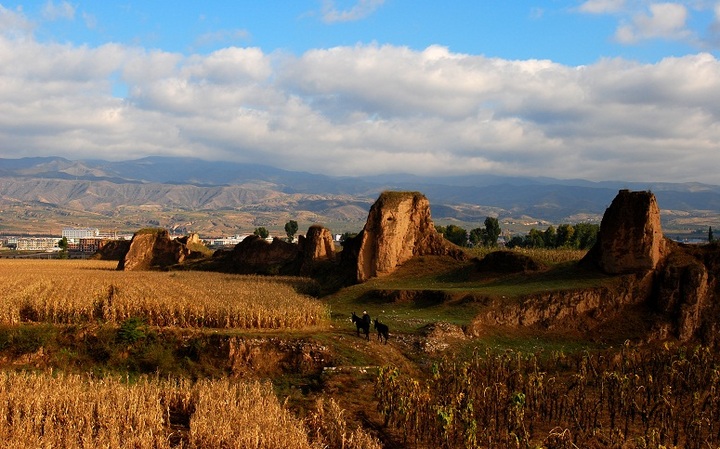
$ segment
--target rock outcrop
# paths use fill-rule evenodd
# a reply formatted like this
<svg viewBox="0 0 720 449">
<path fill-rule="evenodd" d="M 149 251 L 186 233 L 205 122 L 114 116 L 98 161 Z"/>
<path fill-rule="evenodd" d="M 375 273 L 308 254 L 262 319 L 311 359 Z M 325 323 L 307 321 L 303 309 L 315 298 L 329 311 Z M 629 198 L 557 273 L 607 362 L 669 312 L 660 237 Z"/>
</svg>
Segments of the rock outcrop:
<svg viewBox="0 0 720 449">
<path fill-rule="evenodd" d="M 665 253 L 666 241 L 662 233 L 659 208 L 654 194 L 646 191 L 637 191 L 621 190 L 606 210 L 601 222 L 599 235 L 595 245 L 586 257 L 586 262 L 594 263 L 604 272 L 608 274 L 619 274 L 636 273 L 655 269 Z"/>
<path fill-rule="evenodd" d="M 430 213 L 429 200 L 419 192 L 383 192 L 371 208 L 364 228 L 357 236 L 345 242 L 343 253 L 343 263 L 352 268 L 357 282 L 363 282 L 371 278 L 392 273 L 395 269 L 415 256 L 430 255 L 446 255 L 463 261 L 467 257 L 462 250 L 445 239 L 435 229 Z"/>
<path fill-rule="evenodd" d="M 667 333 L 684 342 L 699 337 L 709 343 L 717 343 L 720 339 L 717 333 L 720 322 L 720 303 L 720 281 L 718 277 L 720 270 L 720 244 L 692 245 L 672 244 L 670 253 L 656 271 L 654 308 L 668 321 Z"/>
<path fill-rule="evenodd" d="M 475 265 L 477 272 L 514 273 L 538 271 L 548 268 L 542 264 L 529 256 L 512 251 L 493 251 L 481 259 L 475 259 Z"/>
<path fill-rule="evenodd" d="M 129 250 L 130 244 L 130 240 L 103 240 L 95 254 L 91 258 L 101 260 L 111 260 L 118 261 L 122 260 Z"/>
<path fill-rule="evenodd" d="M 630 308 L 641 308 L 647 312 L 639 326 L 647 326 L 645 339 L 675 338 L 683 342 L 699 339 L 708 344 L 720 344 L 720 278 L 720 244 L 688 245 L 677 243 L 663 237 L 660 222 L 660 213 L 655 196 L 650 192 L 621 190 L 603 216 L 597 242 L 580 264 L 595 269 L 611 276 L 602 287 L 556 291 L 528 296 L 517 302 L 497 304 L 476 318 L 471 330 L 476 333 L 483 325 L 541 326 L 547 328 L 568 328 L 574 326 L 579 330 L 586 331 L 623 315 Z M 486 268 L 502 271 L 506 255 L 496 252 L 495 259 L 483 261 Z"/>
<path fill-rule="evenodd" d="M 291 243 L 275 238 L 270 242 L 256 235 L 250 235 L 237 244 L 229 254 L 229 258 L 235 272 L 242 273 L 275 274 L 297 274 L 301 254 L 299 245 Z"/>
<path fill-rule="evenodd" d="M 130 243 L 128 251 L 120 261 L 117 268 L 119 270 L 140 270 L 161 269 L 181 263 L 189 257 L 191 252 L 184 244 L 176 239 L 172 239 L 166 229 L 145 229 L 135 233 Z"/>
<path fill-rule="evenodd" d="M 299 245 L 302 256 L 300 271 L 301 275 L 310 275 L 318 265 L 324 262 L 331 262 L 335 260 L 335 244 L 332 235 L 328 229 L 318 225 L 313 225 L 308 230 L 305 236 L 299 238 Z"/>
</svg>

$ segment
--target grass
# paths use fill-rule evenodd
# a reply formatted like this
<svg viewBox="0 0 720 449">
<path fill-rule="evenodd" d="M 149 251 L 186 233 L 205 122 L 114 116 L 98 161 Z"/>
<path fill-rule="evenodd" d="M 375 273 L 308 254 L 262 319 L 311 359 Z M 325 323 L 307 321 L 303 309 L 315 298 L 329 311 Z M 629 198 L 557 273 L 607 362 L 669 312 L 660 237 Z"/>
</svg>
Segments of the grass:
<svg viewBox="0 0 720 449">
<path fill-rule="evenodd" d="M 577 262 L 584 252 L 559 250 L 557 255 L 547 249 L 533 253 L 540 256 L 550 268 L 546 271 L 505 275 L 489 274 L 480 274 L 475 271 L 472 262 L 459 262 L 443 257 L 419 257 L 408 262 L 390 276 L 372 279 L 367 282 L 344 289 L 328 297 L 327 302 L 333 312 L 332 317 L 335 321 L 344 319 L 353 311 L 368 310 L 372 317 L 380 316 L 382 322 L 387 322 L 398 332 L 416 332 L 429 323 L 443 321 L 462 326 L 470 324 L 478 313 L 492 301 L 516 301 L 529 295 L 571 289 L 600 287 L 612 284 L 614 278 L 578 267 Z M 419 292 L 414 300 L 392 300 L 394 291 Z M 404 296 L 413 296 L 409 292 Z"/>
</svg>

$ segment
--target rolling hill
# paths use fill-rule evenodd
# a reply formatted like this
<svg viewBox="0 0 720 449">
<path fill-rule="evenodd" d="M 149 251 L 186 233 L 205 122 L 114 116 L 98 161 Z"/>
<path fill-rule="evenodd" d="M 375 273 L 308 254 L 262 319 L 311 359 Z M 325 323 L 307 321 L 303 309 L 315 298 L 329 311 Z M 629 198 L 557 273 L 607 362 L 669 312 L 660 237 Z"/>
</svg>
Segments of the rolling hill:
<svg viewBox="0 0 720 449">
<path fill-rule="evenodd" d="M 251 231 L 259 225 L 280 232 L 286 220 L 296 219 L 302 227 L 320 222 L 335 232 L 356 232 L 362 227 L 371 204 L 383 190 L 415 190 L 423 192 L 431 201 L 433 218 L 437 224 L 453 223 L 470 228 L 480 226 L 487 216 L 499 217 L 505 232 L 525 232 L 532 226 L 543 229 L 551 224 L 599 221 L 604 211 L 619 189 L 653 190 L 663 211 L 664 229 L 679 232 L 706 232 L 707 227 L 720 224 L 720 186 L 691 183 L 634 183 L 618 181 L 597 182 L 543 178 L 504 177 L 492 175 L 430 178 L 401 174 L 366 177 L 339 177 L 283 170 L 265 165 L 207 161 L 194 158 L 154 157 L 125 161 L 82 160 L 74 161 L 58 157 L 0 159 L 0 233 L 58 234 L 62 226 L 88 226 L 132 232 L 141 227 L 153 225 L 210 235 L 224 235 Z"/>
</svg>

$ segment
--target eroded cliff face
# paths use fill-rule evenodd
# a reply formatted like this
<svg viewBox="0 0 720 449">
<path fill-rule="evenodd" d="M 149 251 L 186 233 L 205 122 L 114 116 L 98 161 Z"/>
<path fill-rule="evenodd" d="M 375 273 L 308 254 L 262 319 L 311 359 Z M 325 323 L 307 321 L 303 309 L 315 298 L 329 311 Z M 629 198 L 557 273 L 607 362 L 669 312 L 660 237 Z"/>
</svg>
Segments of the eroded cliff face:
<svg viewBox="0 0 720 449">
<path fill-rule="evenodd" d="M 589 253 L 587 259 L 593 262 L 604 272 L 610 274 L 623 274 L 654 270 L 665 254 L 666 242 L 661 229 L 660 212 L 655 196 L 651 192 L 643 191 L 632 192 L 628 190 L 621 190 L 606 210 L 602 220 L 596 245 Z"/>
<path fill-rule="evenodd" d="M 518 302 L 495 301 L 485 312 L 478 315 L 469 328 L 469 332 L 477 335 L 481 334 L 483 325 L 518 326 L 534 326 L 548 329 L 590 331 L 623 311 L 626 307 L 642 304 L 650 300 L 652 295 L 654 278 L 652 273 L 623 275 L 613 283 L 606 286 L 575 290 L 560 290 L 526 296 Z"/>
<path fill-rule="evenodd" d="M 664 238 L 661 231 L 659 209 L 654 195 L 650 192 L 633 192 L 621 190 L 603 216 L 597 243 L 581 262 L 583 266 L 598 270 L 610 276 L 613 281 L 604 287 L 559 291 L 530 295 L 513 304 L 498 303 L 476 319 L 473 328 L 476 333 L 483 324 L 499 325 L 555 327 L 566 325 L 588 329 L 600 325 L 614 314 L 621 314 L 628 307 L 640 305 L 647 311 L 648 339 L 675 338 L 684 342 L 699 338 L 707 343 L 717 343 L 720 326 L 720 245 L 682 245 Z"/>
<path fill-rule="evenodd" d="M 118 265 L 118 270 L 141 270 L 160 269 L 181 263 L 192 253 L 184 244 L 176 239 L 172 239 L 167 230 L 161 229 L 152 229 L 140 231 L 134 235 L 130 243 L 128 251 L 120 261 Z"/>
<path fill-rule="evenodd" d="M 358 236 L 346 243 L 343 257 L 354 268 L 357 282 L 363 282 L 371 278 L 390 274 L 399 266 L 416 256 L 429 255 L 446 255 L 461 260 L 467 258 L 462 250 L 446 240 L 435 229 L 430 213 L 429 200 L 419 192 L 383 192 L 371 208 L 364 228 Z"/>
<path fill-rule="evenodd" d="M 666 334 L 677 337 L 680 341 L 688 341 L 697 337 L 709 342 L 719 341 L 716 331 L 720 323 L 720 282 L 718 278 L 720 271 L 720 248 L 717 244 L 696 246 L 672 244 L 672 250 L 657 270 L 654 297 L 654 306 L 662 315 L 666 323 Z"/>
<path fill-rule="evenodd" d="M 308 230 L 305 236 L 300 238 L 299 243 L 302 256 L 300 271 L 300 275 L 309 275 L 321 262 L 331 262 L 335 260 L 335 244 L 332 235 L 328 229 L 318 225 L 313 225 Z"/>
</svg>

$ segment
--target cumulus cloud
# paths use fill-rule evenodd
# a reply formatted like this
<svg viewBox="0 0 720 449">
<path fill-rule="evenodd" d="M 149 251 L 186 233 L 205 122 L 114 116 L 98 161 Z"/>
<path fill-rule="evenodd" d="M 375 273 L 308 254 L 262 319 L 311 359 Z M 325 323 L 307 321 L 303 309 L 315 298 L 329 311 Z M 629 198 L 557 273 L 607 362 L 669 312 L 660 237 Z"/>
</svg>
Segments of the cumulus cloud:
<svg viewBox="0 0 720 449">
<path fill-rule="evenodd" d="M 71 20 L 74 19 L 75 13 L 75 7 L 67 1 L 63 1 L 57 4 L 52 0 L 48 0 L 42 8 L 42 12 L 43 18 L 50 21 L 62 19 L 67 19 Z"/>
<path fill-rule="evenodd" d="M 250 34 L 247 30 L 241 29 L 233 29 L 231 30 L 218 30 L 200 35 L 195 42 L 195 46 L 200 47 L 216 44 L 225 44 L 248 40 Z"/>
<path fill-rule="evenodd" d="M 342 10 L 338 9 L 335 0 L 323 0 L 322 17 L 323 21 L 327 23 L 344 22 L 353 21 L 363 19 L 371 14 L 384 3 L 385 0 L 358 0 L 353 6 L 348 9 Z"/>
<path fill-rule="evenodd" d="M 646 41 L 659 39 L 669 41 L 677 41 L 701 51 L 720 48 L 720 4 L 715 0 L 698 0 L 661 2 L 641 0 L 587 0 L 573 11 L 587 14 L 610 15 L 619 21 L 613 36 L 615 41 L 624 45 L 634 45 Z M 704 23 L 711 14 L 715 19 L 708 25 L 706 34 L 703 30 L 693 29 L 692 23 Z"/>
<path fill-rule="evenodd" d="M 5 8 L 0 3 L 0 35 L 1 35 L 11 38 L 20 38 L 31 35 L 34 28 L 34 25 L 28 20 L 25 17 L 20 10 L 15 11 Z"/>
<path fill-rule="evenodd" d="M 625 0 L 587 0 L 579 6 L 578 10 L 585 13 L 598 14 L 612 13 L 620 11 L 625 8 Z"/>
<path fill-rule="evenodd" d="M 686 27 L 686 23 L 688 16 L 688 9 L 683 5 L 675 3 L 658 3 L 649 5 L 649 12 L 645 13 L 639 13 L 633 17 L 631 23 L 619 27 L 615 36 L 618 41 L 622 43 L 635 43 L 641 40 L 659 38 L 678 40 L 690 38 L 691 34 Z"/>
<path fill-rule="evenodd" d="M 720 182 L 717 172 L 720 152 L 720 61 L 707 53 L 664 59 L 652 65 L 611 58 L 587 66 L 573 67 L 546 60 L 508 60 L 454 52 L 443 46 L 432 46 L 420 51 L 392 45 L 362 45 L 313 50 L 297 56 L 262 52 L 259 48 L 227 47 L 208 54 L 187 55 L 112 44 L 96 47 L 48 44 L 2 32 L 0 39 L 0 147 L 3 157 L 57 155 L 73 158 L 129 159 L 151 155 L 194 155 L 210 159 L 266 163 L 288 169 L 346 175 L 404 171 L 422 175 L 487 173 L 567 178 Z M 114 82 L 127 85 L 127 98 L 113 97 Z M 18 14 L 5 11 L 14 27 L 24 24 Z"/>
</svg>

